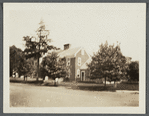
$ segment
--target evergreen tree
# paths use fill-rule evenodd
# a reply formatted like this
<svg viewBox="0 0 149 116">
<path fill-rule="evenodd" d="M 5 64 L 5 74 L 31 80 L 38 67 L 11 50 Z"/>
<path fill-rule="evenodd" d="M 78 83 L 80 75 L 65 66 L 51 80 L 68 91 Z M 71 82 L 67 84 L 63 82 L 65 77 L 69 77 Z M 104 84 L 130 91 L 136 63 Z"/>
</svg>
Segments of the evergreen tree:
<svg viewBox="0 0 149 116">
<path fill-rule="evenodd" d="M 33 57 L 36 61 L 37 59 L 37 80 L 38 82 L 39 72 L 40 74 L 39 69 L 39 61 L 40 57 L 44 54 L 49 50 L 54 49 L 60 49 L 48 44 L 51 42 L 51 39 L 48 39 L 49 32 L 50 31 L 45 29 L 45 25 L 43 21 L 41 20 L 39 24 L 39 27 L 36 32 L 37 32 L 37 37 L 24 36 L 23 38 L 24 38 L 26 48 L 25 48 L 24 52 L 26 56 L 26 58 L 31 58 Z"/>
</svg>

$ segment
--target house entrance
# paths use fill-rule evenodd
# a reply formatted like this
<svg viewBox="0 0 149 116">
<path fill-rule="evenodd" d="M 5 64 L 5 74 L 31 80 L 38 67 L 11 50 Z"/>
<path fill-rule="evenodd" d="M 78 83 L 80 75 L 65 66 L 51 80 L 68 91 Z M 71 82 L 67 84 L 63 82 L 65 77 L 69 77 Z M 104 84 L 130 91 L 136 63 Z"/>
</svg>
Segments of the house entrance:
<svg viewBox="0 0 149 116">
<path fill-rule="evenodd" d="M 85 71 L 81 71 L 81 81 L 85 81 Z"/>
</svg>

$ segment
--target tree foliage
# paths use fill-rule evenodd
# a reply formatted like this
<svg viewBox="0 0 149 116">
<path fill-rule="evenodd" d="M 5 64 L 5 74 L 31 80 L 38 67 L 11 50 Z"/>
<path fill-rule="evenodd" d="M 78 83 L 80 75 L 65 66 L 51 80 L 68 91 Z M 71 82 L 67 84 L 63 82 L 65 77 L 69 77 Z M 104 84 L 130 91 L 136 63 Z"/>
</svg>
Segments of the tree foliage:
<svg viewBox="0 0 149 116">
<path fill-rule="evenodd" d="M 21 77 L 22 75 L 25 76 L 30 76 L 32 73 L 32 66 L 34 65 L 32 65 L 30 60 L 26 60 L 24 56 L 22 56 L 21 60 L 19 62 L 18 72 Z"/>
<path fill-rule="evenodd" d="M 121 50 L 120 51 L 120 46 L 118 43 L 116 46 L 112 45 L 108 45 L 108 44 L 107 40 L 106 43 L 99 46 L 100 48 L 97 53 L 94 54 L 92 58 L 92 61 L 89 65 L 88 63 L 88 67 L 89 69 L 91 74 L 91 78 L 105 78 L 105 82 L 107 78 L 107 81 L 115 81 L 119 80 L 122 75 L 123 77 L 123 75 L 125 71 L 125 67 L 126 59 L 124 55 L 123 57 Z"/>
<path fill-rule="evenodd" d="M 13 71 L 16 72 L 18 72 L 19 62 L 22 58 L 22 50 L 13 45 L 14 46 L 12 46 L 9 48 L 10 52 L 9 50 L 10 60 L 10 76 L 12 76 Z"/>
<path fill-rule="evenodd" d="M 48 76 L 53 79 L 62 77 L 66 77 L 68 74 L 68 67 L 66 65 L 66 58 L 59 58 L 57 54 L 58 53 L 53 52 L 51 53 L 50 53 L 42 59 L 41 66 L 41 72 L 43 76 L 41 77 L 45 78 L 43 77 Z"/>
<path fill-rule="evenodd" d="M 39 24 L 39 27 L 36 32 L 37 34 L 36 38 L 34 35 L 34 37 L 32 36 L 25 36 L 23 37 L 25 42 L 25 47 L 26 47 L 24 51 L 26 58 L 35 58 L 33 59 L 37 60 L 37 80 L 38 82 L 38 78 L 40 74 L 38 73 L 40 73 L 39 70 L 40 66 L 39 68 L 39 58 L 43 56 L 48 50 L 55 49 L 60 49 L 48 44 L 51 42 L 51 39 L 48 39 L 48 36 L 50 32 L 48 31 L 50 30 L 46 30 L 44 22 L 41 20 Z"/>
<path fill-rule="evenodd" d="M 137 81 L 139 81 L 139 62 L 135 61 L 132 61 L 129 65 L 127 70 L 127 74 L 128 74 L 130 80 Z"/>
<path fill-rule="evenodd" d="M 12 76 L 13 71 L 19 74 L 19 76 L 24 75 L 28 75 L 28 76 L 32 74 L 33 73 L 35 69 L 33 68 L 35 68 L 33 64 L 34 64 L 34 60 L 32 59 L 26 59 L 24 54 L 22 50 L 14 46 L 11 46 L 10 49 L 10 76 Z"/>
<path fill-rule="evenodd" d="M 54 49 L 60 49 L 53 46 L 54 45 L 49 45 L 49 44 L 51 41 L 51 39 L 48 39 L 48 36 L 50 32 L 48 32 L 50 31 L 45 29 L 45 25 L 43 21 L 42 20 L 39 24 L 39 28 L 36 30 L 37 36 L 25 36 L 23 37 L 25 42 L 25 47 L 26 47 L 24 51 L 27 58 L 31 58 L 34 57 L 36 59 L 40 57 L 44 54 L 49 50 Z"/>
</svg>

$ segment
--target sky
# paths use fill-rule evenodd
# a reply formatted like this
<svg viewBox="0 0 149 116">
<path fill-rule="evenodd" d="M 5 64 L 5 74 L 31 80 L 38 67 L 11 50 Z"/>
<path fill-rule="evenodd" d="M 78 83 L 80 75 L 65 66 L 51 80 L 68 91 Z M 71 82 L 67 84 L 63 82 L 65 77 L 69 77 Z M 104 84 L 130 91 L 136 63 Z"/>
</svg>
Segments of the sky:
<svg viewBox="0 0 149 116">
<path fill-rule="evenodd" d="M 119 42 L 123 55 L 128 57 L 132 57 L 132 60 L 139 60 L 140 54 L 146 38 L 146 7 L 145 3 L 85 3 L 47 3 L 43 4 L 39 3 L 12 3 L 6 5 L 6 12 L 4 13 L 5 17 L 4 26 L 7 31 L 8 36 L 9 40 L 9 46 L 15 45 L 23 50 L 24 48 L 23 36 L 29 36 L 36 35 L 35 31 L 36 31 L 39 26 L 40 19 L 43 19 L 47 30 L 50 30 L 49 38 L 52 39 L 51 45 L 54 45 L 62 49 L 64 44 L 70 43 L 72 47 L 82 47 L 91 55 L 99 50 L 99 45 L 108 41 L 109 44 L 111 44 Z"/>
</svg>

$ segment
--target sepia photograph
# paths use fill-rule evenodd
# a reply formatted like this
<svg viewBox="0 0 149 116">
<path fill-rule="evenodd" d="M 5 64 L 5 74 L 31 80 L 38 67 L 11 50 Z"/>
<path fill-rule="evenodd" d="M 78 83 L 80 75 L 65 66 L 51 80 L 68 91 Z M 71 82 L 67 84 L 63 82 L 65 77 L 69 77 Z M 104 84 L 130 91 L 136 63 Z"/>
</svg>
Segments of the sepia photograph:
<svg viewBox="0 0 149 116">
<path fill-rule="evenodd" d="M 146 93 L 146 12 L 146 3 L 4 3 L 3 22 L 4 31 L 3 41 L 4 46 L 3 51 L 4 55 L 3 60 L 4 66 L 3 83 L 3 103 L 4 113 L 102 113 L 141 114 L 145 113 Z"/>
</svg>

